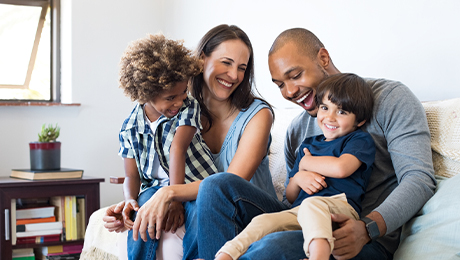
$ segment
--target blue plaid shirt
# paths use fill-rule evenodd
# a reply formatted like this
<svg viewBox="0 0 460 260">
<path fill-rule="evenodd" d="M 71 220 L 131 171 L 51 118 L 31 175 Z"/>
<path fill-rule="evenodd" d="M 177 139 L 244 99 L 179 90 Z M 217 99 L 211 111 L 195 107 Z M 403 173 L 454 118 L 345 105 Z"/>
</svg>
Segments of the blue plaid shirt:
<svg viewBox="0 0 460 260">
<path fill-rule="evenodd" d="M 174 135 L 177 127 L 184 125 L 189 125 L 201 130 L 200 111 L 198 102 L 192 97 L 188 96 L 185 100 L 177 115 L 171 118 L 168 118 L 162 115 L 158 120 L 158 125 L 154 135 L 152 132 L 148 123 L 145 119 L 142 105 L 137 104 L 129 116 L 124 122 L 120 131 L 119 136 L 120 146 L 119 155 L 124 158 L 134 158 L 136 162 L 141 179 L 141 187 L 142 191 L 149 187 L 158 185 L 158 181 L 151 177 L 153 161 L 156 152 L 159 158 L 160 164 L 165 171 L 169 176 L 169 152 Z M 217 172 L 217 169 L 213 162 L 213 157 L 211 152 L 202 138 L 201 134 L 198 130 L 186 152 L 185 173 L 185 183 L 189 183 L 197 180 L 201 180 L 208 176 Z"/>
</svg>

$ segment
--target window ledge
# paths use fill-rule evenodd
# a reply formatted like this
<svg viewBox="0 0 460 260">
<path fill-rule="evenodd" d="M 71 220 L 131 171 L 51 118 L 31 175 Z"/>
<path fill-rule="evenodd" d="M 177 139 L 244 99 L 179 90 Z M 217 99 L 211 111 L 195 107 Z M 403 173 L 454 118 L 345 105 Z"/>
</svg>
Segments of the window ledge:
<svg viewBox="0 0 460 260">
<path fill-rule="evenodd" d="M 80 106 L 82 105 L 79 103 L 70 103 L 50 102 L 30 101 L 0 101 L 0 106 L 20 106 L 24 107 L 35 106 Z"/>
</svg>

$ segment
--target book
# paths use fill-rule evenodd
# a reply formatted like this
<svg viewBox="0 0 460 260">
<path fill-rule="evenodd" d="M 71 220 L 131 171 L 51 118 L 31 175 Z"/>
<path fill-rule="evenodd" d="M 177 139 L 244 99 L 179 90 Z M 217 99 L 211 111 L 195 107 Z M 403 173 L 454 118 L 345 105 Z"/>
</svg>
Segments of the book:
<svg viewBox="0 0 460 260">
<path fill-rule="evenodd" d="M 67 241 L 77 240 L 77 235 L 76 208 L 76 197 L 74 196 L 65 196 L 65 230 L 66 234 L 65 236 Z"/>
<path fill-rule="evenodd" d="M 81 254 L 83 248 L 83 244 L 78 244 L 74 245 L 60 245 L 44 247 L 34 249 L 36 259 L 41 259 L 46 260 L 54 257 L 54 258 L 72 255 L 76 255 Z"/>
<path fill-rule="evenodd" d="M 16 236 L 17 238 L 28 237 L 44 236 L 49 235 L 53 235 L 58 234 L 59 236 L 62 232 L 62 228 L 58 228 L 60 229 L 41 230 L 34 231 L 16 232 Z"/>
<path fill-rule="evenodd" d="M 16 233 L 16 221 L 17 223 L 16 216 L 16 199 L 11 199 L 11 236 L 11 241 L 12 245 L 16 245 L 16 238 L 17 240 Z"/>
<path fill-rule="evenodd" d="M 26 208 L 39 207 L 49 205 L 49 198 L 47 197 L 43 198 L 17 198 L 16 203 L 17 201 L 17 207 L 20 208 Z"/>
<path fill-rule="evenodd" d="M 54 222 L 56 221 L 56 217 L 55 216 L 51 216 L 51 217 L 44 218 L 40 218 L 22 219 L 17 219 L 16 221 L 16 225 L 20 225 L 36 223 Z"/>
<path fill-rule="evenodd" d="M 16 209 L 16 219 L 23 219 L 42 218 L 46 218 L 54 216 L 54 206 L 48 206 L 44 207 L 26 208 L 20 209 Z"/>
<path fill-rule="evenodd" d="M 38 231 L 44 230 L 61 229 L 62 231 L 62 222 L 44 222 L 42 223 L 37 223 L 18 225 L 16 227 L 16 231 L 19 232 Z"/>
<path fill-rule="evenodd" d="M 58 234 L 54 235 L 37 236 L 27 237 L 17 238 L 17 240 L 16 244 L 20 245 L 25 244 L 41 244 L 47 242 L 55 242 L 60 241 L 60 237 L 62 237 Z"/>
<path fill-rule="evenodd" d="M 70 254 L 56 255 L 52 255 L 47 257 L 48 260 L 76 260 L 80 259 L 80 253 L 75 253 L 77 254 Z"/>
<path fill-rule="evenodd" d="M 60 221 L 62 224 L 63 231 L 61 237 L 61 241 L 66 241 L 65 218 L 65 197 L 63 196 L 55 196 L 50 198 L 50 204 L 54 206 L 55 206 L 55 216 L 57 217 L 57 221 Z"/>
<path fill-rule="evenodd" d="M 77 223 L 77 239 L 84 239 L 86 227 L 86 211 L 85 198 L 83 197 L 77 196 L 77 215 L 76 219 Z"/>
<path fill-rule="evenodd" d="M 12 260 L 36 260 L 35 257 L 36 256 L 25 256 L 21 257 L 13 257 Z"/>
<path fill-rule="evenodd" d="M 35 254 L 38 256 L 46 256 L 49 254 L 58 253 L 62 253 L 63 251 L 63 245 L 54 245 L 56 246 L 51 246 L 43 247 L 35 249 Z"/>
<path fill-rule="evenodd" d="M 23 248 L 21 249 L 13 249 L 12 252 L 12 259 L 15 260 L 35 260 L 35 256 L 34 253 L 33 248 Z"/>
<path fill-rule="evenodd" d="M 77 216 L 76 218 L 77 213 L 77 209 L 76 196 L 71 196 L 72 209 L 71 213 L 72 213 L 71 217 L 72 233 L 72 240 L 77 240 Z"/>
<path fill-rule="evenodd" d="M 34 254 L 33 248 L 22 248 L 20 249 L 13 249 L 12 251 L 12 255 L 13 257 L 22 256 L 29 256 Z"/>
<path fill-rule="evenodd" d="M 37 255 L 44 256 L 52 255 L 65 254 L 70 254 L 81 253 L 81 252 L 83 248 L 83 244 L 75 244 L 73 245 L 59 245 L 44 247 L 39 248 L 35 250 L 35 254 Z"/>
<path fill-rule="evenodd" d="M 83 177 L 83 170 L 77 169 L 66 168 L 62 168 L 58 170 L 48 170 L 40 171 L 42 170 L 20 169 L 13 169 L 9 177 L 16 178 L 32 180 L 38 180 L 61 179 L 77 179 Z"/>
</svg>

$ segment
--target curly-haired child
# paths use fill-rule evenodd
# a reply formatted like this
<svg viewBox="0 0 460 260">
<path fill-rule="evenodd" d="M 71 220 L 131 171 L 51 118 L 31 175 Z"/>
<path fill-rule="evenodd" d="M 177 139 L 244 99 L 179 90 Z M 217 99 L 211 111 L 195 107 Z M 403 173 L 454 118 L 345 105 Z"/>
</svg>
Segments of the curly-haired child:
<svg viewBox="0 0 460 260">
<path fill-rule="evenodd" d="M 198 102 L 192 97 L 188 95 L 187 86 L 189 78 L 200 73 L 202 66 L 200 60 L 192 55 L 190 50 L 184 47 L 182 42 L 168 39 L 161 34 L 155 34 L 132 42 L 125 51 L 120 61 L 119 82 L 120 88 L 124 89 L 124 93 L 137 103 L 130 115 L 124 122 L 119 134 L 120 147 L 119 154 L 124 159 L 125 179 L 123 186 L 125 201 L 123 212 L 125 226 L 130 229 L 128 240 L 136 246 L 128 248 L 128 257 L 133 260 L 145 248 L 157 248 L 158 240 L 150 238 L 147 233 L 147 241 L 140 241 L 132 235 L 133 222 L 129 219 L 132 214 L 134 219 L 138 210 L 163 186 L 187 183 L 202 179 L 218 171 L 213 162 L 211 151 L 204 142 L 201 136 L 200 108 Z M 184 208 L 180 202 L 173 202 L 168 210 L 172 212 L 163 224 L 164 227 L 169 218 L 172 223 L 166 225 L 173 230 L 184 223 L 183 214 Z M 148 226 L 148 230 L 156 228 Z M 146 245 L 141 243 L 151 243 Z"/>
</svg>

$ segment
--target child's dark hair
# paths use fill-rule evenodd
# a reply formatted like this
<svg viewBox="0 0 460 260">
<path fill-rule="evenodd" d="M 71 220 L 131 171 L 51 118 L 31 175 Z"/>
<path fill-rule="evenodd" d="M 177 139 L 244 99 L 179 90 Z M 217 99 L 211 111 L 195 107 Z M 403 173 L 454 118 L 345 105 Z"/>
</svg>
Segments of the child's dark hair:
<svg viewBox="0 0 460 260">
<path fill-rule="evenodd" d="M 320 83 L 320 84 L 317 88 L 317 94 L 316 96 L 317 104 L 322 104 L 323 99 L 327 93 L 327 99 L 329 100 L 340 108 L 348 112 L 355 114 L 357 122 L 365 121 L 369 122 L 372 116 L 374 100 L 372 90 L 365 80 L 355 74 L 349 73 L 343 73 L 330 76 Z"/>
<path fill-rule="evenodd" d="M 182 41 L 178 41 L 167 39 L 164 35 L 160 34 L 152 35 L 150 34 L 145 37 L 132 42 L 127 48 L 121 57 L 119 75 L 119 87 L 123 89 L 125 94 L 130 97 L 132 101 L 137 101 L 142 104 L 151 100 L 160 93 L 173 87 L 179 82 L 188 81 L 191 77 L 199 74 L 202 68 L 202 63 L 198 58 L 193 56 L 192 51 L 183 46 Z"/>
</svg>

